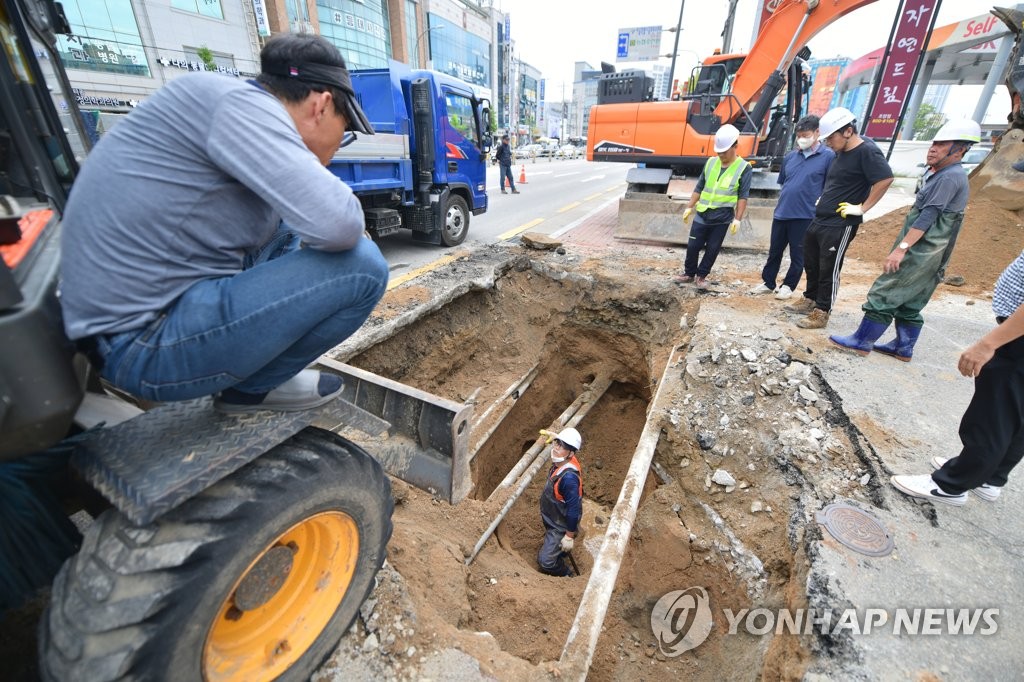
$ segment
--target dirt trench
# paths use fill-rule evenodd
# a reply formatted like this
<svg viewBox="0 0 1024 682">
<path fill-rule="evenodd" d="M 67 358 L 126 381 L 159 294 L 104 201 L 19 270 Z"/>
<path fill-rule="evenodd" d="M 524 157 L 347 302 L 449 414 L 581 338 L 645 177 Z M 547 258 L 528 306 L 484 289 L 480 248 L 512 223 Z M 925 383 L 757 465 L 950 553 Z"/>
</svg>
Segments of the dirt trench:
<svg viewBox="0 0 1024 682">
<path fill-rule="evenodd" d="M 475 402 L 477 416 L 536 367 L 535 377 L 502 420 L 474 424 L 474 434 L 494 430 L 473 458 L 474 493 L 454 508 L 400 483 L 389 561 L 409 589 L 404 611 L 416 613 L 416 634 L 400 633 L 381 655 L 453 647 L 474 653 L 483 673 L 501 679 L 531 679 L 555 669 L 626 472 L 646 422 L 652 398 L 673 347 L 690 351 L 668 372 L 677 383 L 654 459 L 662 475 L 649 473 L 588 680 L 662 679 L 682 675 L 696 679 L 799 679 L 822 645 L 806 637 L 729 635 L 726 620 L 716 615 L 708 641 L 681 655 L 664 655 L 651 628 L 651 610 L 665 593 L 698 585 L 706 589 L 716 612 L 756 607 L 806 607 L 806 506 L 821 480 L 810 481 L 799 458 L 778 444 L 779 421 L 795 417 L 823 419 L 828 406 L 808 407 L 792 396 L 756 390 L 748 363 L 723 363 L 713 382 L 684 381 L 694 362 L 711 364 L 705 338 L 691 339 L 700 301 L 670 284 L 655 286 L 629 273 L 566 271 L 545 264 L 521 262 L 498 276 L 492 289 L 472 291 L 350 360 L 359 367 L 454 400 Z M 574 553 L 582 576 L 556 579 L 535 570 L 542 534 L 538 505 L 544 474 L 534 480 L 469 568 L 462 562 L 507 497 L 500 493 L 488 503 L 490 492 L 551 422 L 596 376 L 608 375 L 613 383 L 578 426 L 585 439 L 580 458 L 584 469 L 584 540 Z M 768 361 L 785 368 L 802 349 L 787 348 L 782 338 Z M 735 472 L 738 485 L 727 488 L 709 481 L 719 465 Z M 857 466 L 851 447 L 835 447 L 838 464 Z M 840 490 L 851 485 L 842 476 L 828 484 Z M 727 339 L 723 348 L 735 357 L 739 345 Z M 385 676 L 403 678 L 404 673 L 389 667 Z"/>
</svg>

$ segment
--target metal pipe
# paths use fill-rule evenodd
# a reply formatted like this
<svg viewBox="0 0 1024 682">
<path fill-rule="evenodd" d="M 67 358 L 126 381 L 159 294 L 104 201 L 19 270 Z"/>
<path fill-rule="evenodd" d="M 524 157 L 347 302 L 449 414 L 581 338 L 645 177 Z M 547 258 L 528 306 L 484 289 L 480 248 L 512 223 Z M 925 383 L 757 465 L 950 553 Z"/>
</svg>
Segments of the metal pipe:
<svg viewBox="0 0 1024 682">
<path fill-rule="evenodd" d="M 601 397 L 611 384 L 611 379 L 605 375 L 594 380 L 552 423 L 548 430 L 557 431 L 567 426 L 575 426 L 569 423 L 582 408 L 586 404 L 592 404 Z M 489 495 L 487 501 L 492 501 L 498 492 L 512 486 L 527 467 L 542 452 L 547 441 L 546 437 L 541 436 L 512 468 L 504 478 Z"/>
<path fill-rule="evenodd" d="M 518 499 L 529 486 L 536 475 L 549 459 L 541 453 L 536 456 L 531 466 L 521 478 L 519 484 L 475 545 L 470 556 L 466 559 L 465 564 L 469 566 L 482 549 L 484 545 L 507 515 Z M 591 385 L 590 389 L 594 398 L 584 403 L 566 425 L 575 427 L 586 415 L 591 407 L 598 401 L 610 385 L 610 379 L 604 379 L 600 383 L 596 379 Z"/>
<path fill-rule="evenodd" d="M 669 358 L 650 409 L 649 415 L 607 527 L 605 535 L 558 664 L 563 679 L 584 681 L 587 676 L 631 531 L 640 499 L 661 432 L 664 410 L 661 404 L 662 390 L 669 381 L 667 377 L 677 351 L 673 351 Z"/>
<path fill-rule="evenodd" d="M 508 388 L 476 421 L 471 428 L 471 432 L 475 433 L 480 426 L 485 423 L 492 412 L 500 405 L 510 397 L 515 397 L 514 401 L 507 406 L 503 413 L 486 433 L 477 438 L 470 456 L 470 461 L 474 458 L 479 450 L 488 440 L 514 406 L 525 390 L 529 387 L 539 370 L 539 363 L 533 366 L 526 374 Z"/>
</svg>

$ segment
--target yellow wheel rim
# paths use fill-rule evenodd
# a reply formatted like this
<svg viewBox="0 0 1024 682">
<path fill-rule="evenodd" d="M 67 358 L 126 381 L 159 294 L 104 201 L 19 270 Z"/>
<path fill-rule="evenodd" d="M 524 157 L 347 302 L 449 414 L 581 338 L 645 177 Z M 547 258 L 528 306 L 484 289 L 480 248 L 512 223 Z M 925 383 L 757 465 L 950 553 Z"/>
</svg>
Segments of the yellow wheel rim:
<svg viewBox="0 0 1024 682">
<path fill-rule="evenodd" d="M 335 511 L 317 514 L 294 525 L 265 548 L 232 587 L 209 630 L 203 652 L 203 676 L 208 682 L 273 680 L 287 670 L 309 649 L 335 613 L 348 589 L 355 569 L 359 546 L 358 528 L 350 515 Z"/>
</svg>

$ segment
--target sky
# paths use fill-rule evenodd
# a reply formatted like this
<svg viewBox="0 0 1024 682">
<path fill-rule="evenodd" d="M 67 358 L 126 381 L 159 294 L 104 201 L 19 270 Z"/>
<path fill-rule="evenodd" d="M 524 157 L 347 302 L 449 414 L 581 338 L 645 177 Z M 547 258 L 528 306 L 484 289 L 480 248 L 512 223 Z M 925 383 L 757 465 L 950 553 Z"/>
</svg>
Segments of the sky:
<svg viewBox="0 0 1024 682">
<path fill-rule="evenodd" d="M 645 67 L 644 63 L 615 63 L 617 35 L 620 28 L 651 26 L 674 27 L 679 17 L 679 5 L 665 0 L 630 0 L 626 2 L 604 3 L 580 0 L 495 0 L 495 5 L 502 11 L 510 14 L 510 33 L 521 58 L 539 70 L 546 81 L 546 100 L 559 101 L 563 83 L 569 100 L 575 61 L 586 61 L 596 68 L 604 61 L 615 64 L 619 70 Z M 878 0 L 839 19 L 816 36 L 810 43 L 813 58 L 849 57 L 854 59 L 883 45 L 888 39 L 894 15 L 900 6 L 898 0 Z M 688 74 L 691 68 L 721 44 L 721 36 L 729 5 L 728 0 L 683 0 L 683 20 L 675 75 Z M 732 40 L 733 52 L 746 51 L 750 46 L 757 0 L 738 0 Z M 936 24 L 939 26 L 986 13 L 990 5 L 982 0 L 942 0 Z M 971 116 L 982 86 L 958 86 L 948 99 L 945 113 L 950 116 Z M 986 121 L 1004 121 L 1010 105 L 1005 89 L 1000 87 L 989 108 Z M 672 52 L 674 33 L 664 32 L 660 52 L 667 55 Z M 670 58 L 657 62 L 669 66 Z"/>
</svg>

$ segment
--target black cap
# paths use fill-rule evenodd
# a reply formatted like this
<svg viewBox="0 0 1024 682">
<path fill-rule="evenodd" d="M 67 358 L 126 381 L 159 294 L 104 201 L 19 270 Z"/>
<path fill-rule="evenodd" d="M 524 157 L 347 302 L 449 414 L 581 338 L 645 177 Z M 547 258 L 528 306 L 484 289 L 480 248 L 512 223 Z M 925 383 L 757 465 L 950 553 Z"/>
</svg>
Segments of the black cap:
<svg viewBox="0 0 1024 682">
<path fill-rule="evenodd" d="M 344 94 L 344 101 L 339 103 L 348 122 L 347 129 L 373 136 L 374 131 L 360 106 L 351 83 L 351 77 L 345 67 L 306 62 L 288 66 L 268 64 L 264 61 L 261 65 L 262 71 L 270 75 L 292 78 L 309 84 L 333 87 Z"/>
</svg>

